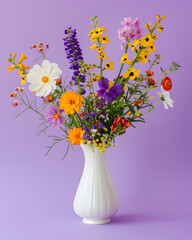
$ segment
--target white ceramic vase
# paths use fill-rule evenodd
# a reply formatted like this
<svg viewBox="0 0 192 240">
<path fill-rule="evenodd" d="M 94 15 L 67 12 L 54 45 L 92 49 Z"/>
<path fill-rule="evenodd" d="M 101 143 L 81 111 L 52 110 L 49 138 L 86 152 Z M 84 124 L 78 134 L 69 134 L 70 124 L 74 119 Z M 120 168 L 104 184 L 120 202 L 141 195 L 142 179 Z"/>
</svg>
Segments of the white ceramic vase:
<svg viewBox="0 0 192 240">
<path fill-rule="evenodd" d="M 103 154 L 96 149 L 92 151 L 91 147 L 81 143 L 81 147 L 83 150 L 85 159 L 85 163 L 83 173 L 76 193 L 74 201 L 73 206 L 75 213 L 83 219 L 83 223 L 90 224 L 102 224 L 110 222 L 110 217 L 114 215 L 118 211 L 119 205 L 118 197 L 112 181 L 108 170 L 107 163 L 107 149 Z"/>
</svg>

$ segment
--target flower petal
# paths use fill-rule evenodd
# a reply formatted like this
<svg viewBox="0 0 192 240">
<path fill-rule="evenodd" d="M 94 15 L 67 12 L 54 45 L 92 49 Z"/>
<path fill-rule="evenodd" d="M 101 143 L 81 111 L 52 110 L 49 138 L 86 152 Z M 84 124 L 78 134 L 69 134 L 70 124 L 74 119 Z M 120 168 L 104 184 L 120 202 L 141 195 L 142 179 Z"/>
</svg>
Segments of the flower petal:
<svg viewBox="0 0 192 240">
<path fill-rule="evenodd" d="M 55 68 L 50 72 L 49 77 L 51 79 L 56 79 L 60 77 L 58 76 L 60 76 L 62 72 L 60 68 Z"/>
<path fill-rule="evenodd" d="M 102 97 L 103 95 L 106 91 L 105 89 L 99 89 L 101 90 L 97 90 L 97 93 L 98 97 Z"/>
<path fill-rule="evenodd" d="M 123 84 L 119 83 L 118 83 L 116 84 L 115 85 L 111 87 L 109 91 L 113 93 L 113 95 L 114 93 L 116 97 L 122 93 L 124 91 L 122 90 Z"/>
<path fill-rule="evenodd" d="M 107 90 L 109 86 L 109 80 L 106 78 L 102 79 L 104 80 L 100 79 L 98 82 L 98 84 L 100 89 L 104 89 Z"/>
<path fill-rule="evenodd" d="M 37 91 L 38 90 L 42 87 L 43 83 L 42 80 L 41 82 L 34 82 L 30 84 L 29 89 L 29 90 L 33 92 L 33 91 Z"/>
<path fill-rule="evenodd" d="M 51 65 L 49 61 L 48 60 L 44 60 L 42 63 L 42 66 L 44 73 L 45 76 L 48 76 L 51 70 Z"/>
<path fill-rule="evenodd" d="M 40 66 L 36 64 L 37 65 L 32 66 L 34 67 L 29 71 L 29 73 L 33 73 L 37 74 L 40 78 L 44 76 L 44 72 L 41 66 Z"/>
<path fill-rule="evenodd" d="M 116 97 L 116 95 L 114 93 L 110 92 L 105 92 L 103 96 L 106 100 L 108 102 L 112 102 Z"/>
</svg>

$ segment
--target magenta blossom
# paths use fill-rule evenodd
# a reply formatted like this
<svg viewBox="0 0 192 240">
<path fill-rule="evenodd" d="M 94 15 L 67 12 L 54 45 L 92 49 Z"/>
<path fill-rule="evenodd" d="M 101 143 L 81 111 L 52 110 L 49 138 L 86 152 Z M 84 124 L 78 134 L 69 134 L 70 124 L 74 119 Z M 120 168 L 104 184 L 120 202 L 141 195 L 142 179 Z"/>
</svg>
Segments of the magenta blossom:
<svg viewBox="0 0 192 240">
<path fill-rule="evenodd" d="M 122 28 L 118 29 L 118 36 L 121 41 L 121 49 L 124 50 L 128 42 L 128 39 L 132 40 L 136 39 L 140 39 L 142 35 L 142 30 L 140 24 L 140 22 L 137 17 L 135 20 L 133 20 L 130 18 L 124 18 L 124 20 L 120 22 L 123 26 Z"/>
<path fill-rule="evenodd" d="M 45 111 L 45 115 L 44 116 L 46 120 L 49 124 L 53 124 L 54 127 L 58 127 L 62 125 L 63 123 L 64 125 L 64 120 L 61 116 L 57 109 L 52 105 L 54 104 L 50 104 L 46 107 Z"/>
</svg>

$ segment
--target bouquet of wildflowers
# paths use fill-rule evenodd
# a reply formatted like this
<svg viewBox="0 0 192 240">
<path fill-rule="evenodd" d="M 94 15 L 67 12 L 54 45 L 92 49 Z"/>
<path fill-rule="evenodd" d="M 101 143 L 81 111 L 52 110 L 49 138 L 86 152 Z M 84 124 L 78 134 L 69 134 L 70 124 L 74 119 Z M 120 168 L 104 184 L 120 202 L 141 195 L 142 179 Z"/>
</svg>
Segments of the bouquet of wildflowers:
<svg viewBox="0 0 192 240">
<path fill-rule="evenodd" d="M 42 132 L 46 133 L 51 126 L 60 129 L 60 135 L 54 137 L 54 142 L 48 151 L 57 143 L 63 140 L 68 141 L 67 153 L 71 145 L 79 145 L 83 143 L 91 147 L 93 151 L 97 149 L 103 153 L 105 149 L 115 145 L 115 137 L 124 134 L 131 127 L 135 127 L 135 122 L 145 122 L 144 116 L 155 108 L 158 103 L 162 102 L 165 108 L 173 107 L 173 101 L 170 97 L 169 91 L 172 89 L 172 81 L 168 76 L 172 71 L 177 70 L 180 66 L 174 61 L 168 70 L 160 68 L 161 72 L 161 79 L 154 79 L 155 73 L 151 70 L 155 65 L 160 64 L 161 54 L 155 54 L 156 49 L 155 44 L 158 38 L 157 33 L 163 30 L 161 23 L 166 18 L 157 14 L 155 25 L 149 23 L 145 25 L 146 33 L 143 30 L 138 19 L 125 18 L 121 23 L 122 27 L 118 31 L 118 36 L 120 40 L 120 47 L 123 52 L 120 60 L 121 66 L 118 75 L 111 79 L 105 77 L 106 71 L 112 71 L 114 64 L 105 53 L 105 50 L 110 41 L 107 34 L 107 29 L 103 26 L 98 26 L 98 17 L 91 17 L 93 29 L 91 29 L 89 34 L 92 44 L 89 48 L 96 53 L 96 62 L 90 65 L 84 60 L 78 39 L 76 30 L 70 27 L 64 31 L 64 47 L 69 64 L 73 74 L 71 81 L 67 84 L 63 81 L 61 76 L 62 72 L 58 65 L 46 59 L 46 51 L 50 48 L 49 44 L 38 43 L 37 45 L 32 45 L 31 48 L 37 51 L 41 56 L 38 60 L 43 59 L 40 65 L 36 64 L 31 67 L 24 64 L 27 56 L 22 52 L 20 59 L 16 60 L 17 54 L 9 54 L 8 62 L 12 65 L 6 69 L 11 72 L 14 69 L 18 70 L 21 79 L 21 85 L 27 84 L 35 99 L 32 102 L 23 87 L 16 87 L 14 92 L 10 94 L 10 98 L 13 99 L 12 105 L 15 107 L 21 104 L 26 107 L 21 113 L 29 109 L 33 110 L 40 116 L 41 122 Z M 149 93 L 156 88 L 161 88 L 157 93 L 159 97 L 157 102 L 153 103 L 153 98 Z M 140 73 L 139 65 L 147 62 L 146 71 Z M 43 106 L 39 109 L 36 103 L 36 97 L 40 97 Z M 129 51 L 134 53 L 135 57 L 131 60 L 129 56 Z"/>
</svg>

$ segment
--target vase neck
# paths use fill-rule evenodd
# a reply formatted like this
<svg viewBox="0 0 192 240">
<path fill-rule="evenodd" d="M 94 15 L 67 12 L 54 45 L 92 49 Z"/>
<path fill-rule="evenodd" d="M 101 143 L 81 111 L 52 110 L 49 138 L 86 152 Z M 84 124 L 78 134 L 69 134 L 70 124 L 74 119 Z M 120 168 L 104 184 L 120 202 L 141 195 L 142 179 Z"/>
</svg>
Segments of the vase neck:
<svg viewBox="0 0 192 240">
<path fill-rule="evenodd" d="M 86 162 L 90 162 L 97 161 L 98 163 L 101 162 L 106 162 L 107 156 L 107 150 L 104 151 L 104 153 L 101 153 L 97 148 L 93 148 L 89 146 L 86 145 L 86 144 L 82 144 L 80 145 L 84 153 L 85 159 L 85 164 Z"/>
</svg>

